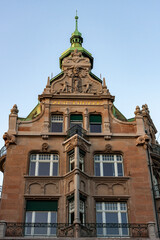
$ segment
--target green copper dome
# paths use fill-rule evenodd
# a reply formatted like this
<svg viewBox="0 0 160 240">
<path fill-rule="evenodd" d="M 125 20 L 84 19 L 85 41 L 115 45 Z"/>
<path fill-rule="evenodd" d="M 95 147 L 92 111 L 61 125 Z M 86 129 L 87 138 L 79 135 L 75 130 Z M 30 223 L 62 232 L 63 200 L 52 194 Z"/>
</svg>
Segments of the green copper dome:
<svg viewBox="0 0 160 240">
<path fill-rule="evenodd" d="M 62 68 L 62 63 L 63 59 L 71 54 L 71 52 L 72 52 L 76 49 L 81 52 L 82 52 L 82 53 L 84 57 L 88 57 L 90 59 L 91 63 L 91 70 L 93 67 L 93 59 L 92 54 L 82 47 L 83 40 L 82 35 L 78 30 L 78 18 L 77 13 L 75 17 L 76 23 L 75 30 L 72 34 L 70 39 L 71 47 L 67 49 L 67 50 L 62 53 L 59 59 L 60 63 L 60 68 Z"/>
</svg>

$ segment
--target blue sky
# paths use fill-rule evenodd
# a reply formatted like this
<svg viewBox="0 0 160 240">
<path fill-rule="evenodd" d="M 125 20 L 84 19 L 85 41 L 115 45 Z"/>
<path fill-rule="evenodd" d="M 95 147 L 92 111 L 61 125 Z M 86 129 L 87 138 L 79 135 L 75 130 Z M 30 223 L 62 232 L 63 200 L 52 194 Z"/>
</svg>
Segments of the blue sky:
<svg viewBox="0 0 160 240">
<path fill-rule="evenodd" d="M 18 106 L 20 117 L 26 117 L 38 102 L 38 94 L 41 94 L 47 82 L 47 78 L 53 71 L 53 75 L 57 75 L 60 71 L 59 66 L 59 58 L 62 52 L 66 50 L 70 45 L 70 37 L 75 27 L 75 22 L 74 17 L 77 8 L 79 19 L 79 30 L 82 34 L 84 41 L 83 46 L 90 52 L 94 58 L 94 67 L 92 72 L 98 76 L 105 77 L 107 85 L 112 95 L 115 95 L 115 106 L 128 118 L 133 117 L 136 105 L 148 104 L 152 118 L 157 128 L 160 133 L 160 117 L 159 104 L 160 82 L 160 0 L 84 0 L 78 1 L 68 0 L 0 0 L 0 89 L 1 102 L 0 127 L 0 148 L 4 143 L 2 137 L 4 132 L 8 130 L 8 118 L 10 111 L 15 102 Z"/>
</svg>

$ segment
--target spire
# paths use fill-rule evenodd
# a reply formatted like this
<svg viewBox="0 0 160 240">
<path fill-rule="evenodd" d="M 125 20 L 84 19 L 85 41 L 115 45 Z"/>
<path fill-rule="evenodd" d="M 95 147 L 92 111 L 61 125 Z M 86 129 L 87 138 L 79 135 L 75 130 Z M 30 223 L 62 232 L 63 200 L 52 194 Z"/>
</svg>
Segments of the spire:
<svg viewBox="0 0 160 240">
<path fill-rule="evenodd" d="M 76 9 L 76 13 L 75 20 L 76 20 L 75 25 L 75 30 L 72 34 L 71 38 L 70 39 L 71 47 L 82 47 L 83 40 L 82 35 L 78 30 L 78 20 L 77 11 Z"/>
</svg>

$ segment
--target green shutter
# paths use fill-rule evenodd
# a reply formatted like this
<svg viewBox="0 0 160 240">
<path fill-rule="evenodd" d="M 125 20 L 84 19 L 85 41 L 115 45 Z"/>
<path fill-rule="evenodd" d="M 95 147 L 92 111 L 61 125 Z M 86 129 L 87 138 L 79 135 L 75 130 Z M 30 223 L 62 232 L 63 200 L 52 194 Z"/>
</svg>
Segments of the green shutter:
<svg viewBox="0 0 160 240">
<path fill-rule="evenodd" d="M 102 123 L 102 119 L 101 115 L 90 115 L 90 123 Z"/>
<path fill-rule="evenodd" d="M 27 201 L 26 207 L 26 211 L 57 211 L 58 206 L 58 202 L 56 201 L 34 201 L 30 200 L 32 201 Z"/>
<path fill-rule="evenodd" d="M 73 121 L 82 121 L 83 119 L 82 115 L 80 114 L 73 114 L 70 116 L 70 120 Z"/>
</svg>

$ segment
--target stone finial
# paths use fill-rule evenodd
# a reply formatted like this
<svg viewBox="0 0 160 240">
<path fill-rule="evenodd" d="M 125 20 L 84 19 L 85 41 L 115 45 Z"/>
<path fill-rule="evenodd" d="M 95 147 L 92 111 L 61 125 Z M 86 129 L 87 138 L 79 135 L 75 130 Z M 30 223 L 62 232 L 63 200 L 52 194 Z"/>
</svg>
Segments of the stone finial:
<svg viewBox="0 0 160 240">
<path fill-rule="evenodd" d="M 17 115 L 19 111 L 16 104 L 14 104 L 12 109 L 11 110 L 11 114 L 16 114 Z"/>
<path fill-rule="evenodd" d="M 142 105 L 142 114 L 145 114 L 143 115 L 148 114 L 149 114 L 149 109 L 147 104 L 143 104 L 145 105 Z"/>
<path fill-rule="evenodd" d="M 140 107 L 138 106 L 136 106 L 135 113 L 134 111 L 135 116 L 142 114 L 141 113 Z"/>
<path fill-rule="evenodd" d="M 106 86 L 106 82 L 104 77 L 103 79 L 103 88 L 107 89 L 105 88 L 108 88 Z"/>
<path fill-rule="evenodd" d="M 50 77 L 48 76 L 47 84 L 46 87 L 50 87 Z"/>
</svg>

